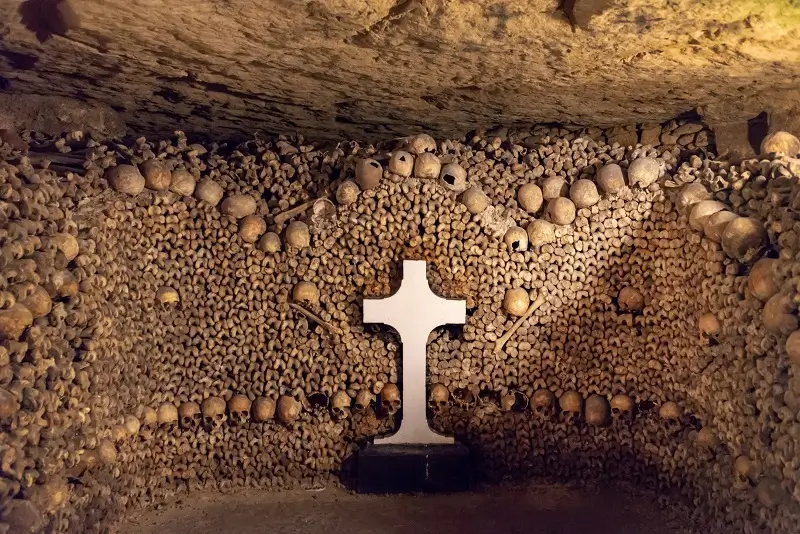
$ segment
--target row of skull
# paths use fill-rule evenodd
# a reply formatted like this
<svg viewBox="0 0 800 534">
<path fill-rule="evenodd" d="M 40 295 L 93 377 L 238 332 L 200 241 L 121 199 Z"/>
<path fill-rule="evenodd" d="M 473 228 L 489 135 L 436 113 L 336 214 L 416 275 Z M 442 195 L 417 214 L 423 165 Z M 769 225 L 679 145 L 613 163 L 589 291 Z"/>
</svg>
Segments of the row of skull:
<svg viewBox="0 0 800 534">
<path fill-rule="evenodd" d="M 267 397 L 258 397 L 252 401 L 246 395 L 240 394 L 233 395 L 226 402 L 222 397 L 211 396 L 199 403 L 191 401 L 184 402 L 177 406 L 170 402 L 163 402 L 156 409 L 146 406 L 142 408 L 138 418 L 129 416 L 129 418 L 136 419 L 139 424 L 135 424 L 127 419 L 124 425 L 119 425 L 113 430 L 115 437 L 120 438 L 138 433 L 140 425 L 145 427 L 179 425 L 186 429 L 204 428 L 209 430 L 218 428 L 224 424 L 244 424 L 250 421 L 261 423 L 277 419 L 281 423 L 288 425 L 296 421 L 303 409 L 311 411 L 322 409 L 329 409 L 333 418 L 340 420 L 348 418 L 352 412 L 361 413 L 373 407 L 384 414 L 391 415 L 397 412 L 401 405 L 399 388 L 394 384 L 386 384 L 379 393 L 377 399 L 369 389 L 361 389 L 354 400 L 344 391 L 337 391 L 329 398 L 323 393 L 314 394 L 301 400 L 285 395 L 279 396 L 277 400 Z"/>
<path fill-rule="evenodd" d="M 308 411 L 329 410 L 335 420 L 345 420 L 353 413 L 363 413 L 371 409 L 386 416 L 395 414 L 401 407 L 400 391 L 396 384 L 386 384 L 376 397 L 368 388 L 360 389 L 353 400 L 344 390 L 336 391 L 330 398 L 323 393 L 313 394 L 301 400 L 288 396 L 281 396 L 274 400 L 268 397 L 259 397 L 252 401 L 247 396 L 240 394 L 233 395 L 226 402 L 222 397 L 210 396 L 201 402 L 185 402 L 177 406 L 169 402 L 162 403 L 157 408 L 143 407 L 138 418 L 130 416 L 123 425 L 116 426 L 113 433 L 117 440 L 138 433 L 140 427 L 179 425 L 185 429 L 200 429 L 213 430 L 225 424 L 242 425 L 250 421 L 260 423 L 276 420 L 287 425 L 293 423 L 304 408 Z M 558 398 L 551 390 L 539 389 L 530 398 L 519 390 L 512 390 L 497 399 L 501 411 L 530 411 L 537 417 L 548 419 L 560 414 L 567 423 L 575 424 L 582 420 L 593 426 L 605 426 L 615 420 L 633 421 L 638 406 L 633 398 L 624 394 L 613 395 L 610 400 L 605 396 L 594 394 L 585 399 L 578 391 L 566 391 Z M 430 412 L 436 415 L 455 405 L 469 410 L 479 403 L 485 404 L 492 395 L 476 394 L 465 388 L 455 390 L 452 394 L 446 386 L 437 383 L 430 386 L 428 405 Z M 670 401 L 660 406 L 659 413 L 666 429 L 674 429 L 682 425 L 683 412 L 677 404 Z"/>
</svg>

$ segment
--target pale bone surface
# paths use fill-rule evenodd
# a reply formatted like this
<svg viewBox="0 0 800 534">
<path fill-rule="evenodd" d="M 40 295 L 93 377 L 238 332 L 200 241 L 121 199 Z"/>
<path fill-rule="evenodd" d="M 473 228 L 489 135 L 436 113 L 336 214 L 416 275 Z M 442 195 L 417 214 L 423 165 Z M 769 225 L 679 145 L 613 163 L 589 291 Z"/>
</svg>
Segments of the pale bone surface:
<svg viewBox="0 0 800 534">
<path fill-rule="evenodd" d="M 557 1 L 485 0 L 446 3 L 439 0 L 203 0 L 191 3 L 115 0 L 69 0 L 81 23 L 63 36 L 52 34 L 55 2 L 0 0 L 0 72 L 12 92 L 74 96 L 114 106 L 135 133 L 170 133 L 174 130 L 220 134 L 245 131 L 298 132 L 315 137 L 373 139 L 423 130 L 440 137 L 459 135 L 471 127 L 554 121 L 600 126 L 663 121 L 697 107 L 709 121 L 748 119 L 761 112 L 795 106 L 800 59 L 800 8 L 784 1 L 582 0 L 575 2 L 575 32 L 559 10 Z"/>
<path fill-rule="evenodd" d="M 453 438 L 435 433 L 428 426 L 426 411 L 427 406 L 426 379 L 426 346 L 429 334 L 434 328 L 446 324 L 462 324 L 466 322 L 466 301 L 445 299 L 437 296 L 431 291 L 428 282 L 425 261 L 406 259 L 403 263 L 402 284 L 396 294 L 383 299 L 364 299 L 364 323 L 383 323 L 396 329 L 400 335 L 402 346 L 403 385 L 402 394 L 403 420 L 399 429 L 394 435 L 374 440 L 376 444 L 448 444 L 454 442 Z"/>
</svg>

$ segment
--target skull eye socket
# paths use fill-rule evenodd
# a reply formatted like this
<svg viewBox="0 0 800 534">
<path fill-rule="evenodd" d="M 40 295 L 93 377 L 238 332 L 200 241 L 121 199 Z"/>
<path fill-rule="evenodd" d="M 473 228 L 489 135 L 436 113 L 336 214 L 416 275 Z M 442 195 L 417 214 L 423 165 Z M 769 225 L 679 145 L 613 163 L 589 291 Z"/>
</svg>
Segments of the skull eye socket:
<svg viewBox="0 0 800 534">
<path fill-rule="evenodd" d="M 407 161 L 406 160 L 405 156 L 403 155 L 401 155 L 398 159 L 403 162 Z"/>
<path fill-rule="evenodd" d="M 520 242 L 519 241 L 515 241 L 512 243 L 512 247 L 514 250 L 518 250 L 520 246 Z"/>
<path fill-rule="evenodd" d="M 454 185 L 455 183 L 455 178 L 453 175 L 449 174 L 444 174 L 443 179 L 446 183 L 450 185 Z"/>
<path fill-rule="evenodd" d="M 378 168 L 379 166 L 379 164 L 377 162 L 373 161 L 372 161 L 369 163 L 371 167 Z"/>
</svg>

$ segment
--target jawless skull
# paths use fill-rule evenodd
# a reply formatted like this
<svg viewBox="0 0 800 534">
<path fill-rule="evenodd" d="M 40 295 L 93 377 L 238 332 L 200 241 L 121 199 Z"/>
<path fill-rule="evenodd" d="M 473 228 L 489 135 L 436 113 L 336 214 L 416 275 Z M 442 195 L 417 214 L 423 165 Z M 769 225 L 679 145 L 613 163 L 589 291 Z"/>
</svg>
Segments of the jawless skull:
<svg viewBox="0 0 800 534">
<path fill-rule="evenodd" d="M 566 422 L 572 424 L 577 423 L 581 418 L 583 403 L 583 397 L 576 391 L 566 391 L 559 399 L 559 406 Z"/>
<path fill-rule="evenodd" d="M 438 413 L 447 408 L 450 403 L 450 393 L 446 386 L 437 382 L 431 386 L 428 402 L 428 406 L 432 413 Z"/>
<path fill-rule="evenodd" d="M 386 384 L 379 393 L 380 401 L 380 405 L 383 412 L 389 415 L 395 414 L 401 408 L 401 401 L 400 390 L 396 384 Z"/>
<path fill-rule="evenodd" d="M 226 410 L 226 403 L 222 398 L 216 397 L 209 397 L 202 402 L 201 406 L 201 410 L 203 418 L 203 423 L 207 430 L 217 429 L 223 425 L 227 419 Z"/>
<path fill-rule="evenodd" d="M 334 418 L 339 421 L 347 419 L 350 415 L 351 398 L 345 391 L 339 390 L 334 393 L 331 399 L 331 412 Z"/>
<path fill-rule="evenodd" d="M 251 401 L 244 395 L 238 394 L 232 396 L 227 403 L 229 415 L 229 420 L 231 424 L 244 425 L 248 421 L 251 408 Z"/>
<path fill-rule="evenodd" d="M 190 430 L 196 430 L 200 425 L 202 421 L 202 415 L 200 405 L 195 402 L 185 402 L 180 405 L 178 410 L 179 414 L 179 422 L 182 428 Z"/>
<path fill-rule="evenodd" d="M 555 412 L 556 399 L 554 394 L 550 391 L 545 389 L 541 389 L 534 392 L 531 401 L 532 409 L 535 415 L 541 418 L 547 419 L 552 418 Z"/>
</svg>

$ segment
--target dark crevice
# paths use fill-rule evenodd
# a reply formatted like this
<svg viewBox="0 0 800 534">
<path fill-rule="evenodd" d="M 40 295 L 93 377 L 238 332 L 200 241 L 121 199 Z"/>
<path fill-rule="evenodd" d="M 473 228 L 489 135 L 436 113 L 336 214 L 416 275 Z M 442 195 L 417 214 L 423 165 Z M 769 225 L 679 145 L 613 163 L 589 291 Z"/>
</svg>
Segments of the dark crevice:
<svg viewBox="0 0 800 534">
<path fill-rule="evenodd" d="M 763 140 L 768 134 L 769 127 L 768 114 L 763 112 L 748 121 L 748 141 L 756 154 L 760 153 L 760 147 Z"/>
<path fill-rule="evenodd" d="M 6 50 L 0 50 L 0 55 L 7 59 L 11 68 L 21 70 L 30 70 L 34 68 L 38 60 L 38 57 L 29 54 L 13 52 Z"/>
</svg>

